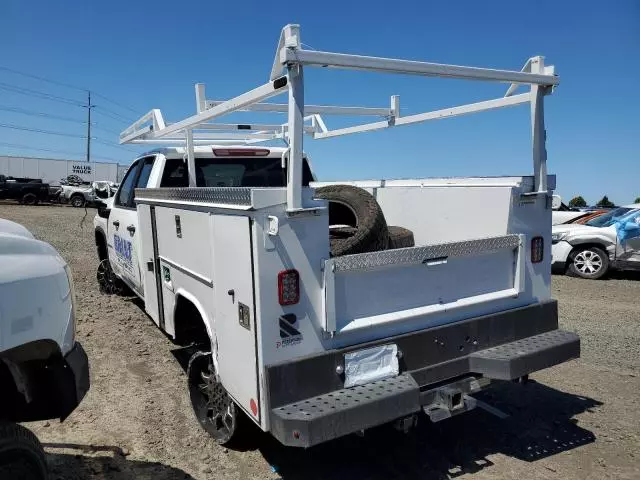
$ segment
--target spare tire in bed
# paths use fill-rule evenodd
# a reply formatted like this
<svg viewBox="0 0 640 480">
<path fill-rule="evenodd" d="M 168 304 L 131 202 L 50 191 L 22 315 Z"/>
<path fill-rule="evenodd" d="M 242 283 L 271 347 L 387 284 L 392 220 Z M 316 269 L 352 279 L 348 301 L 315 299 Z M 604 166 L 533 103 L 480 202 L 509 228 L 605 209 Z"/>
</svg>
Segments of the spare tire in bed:
<svg viewBox="0 0 640 480">
<path fill-rule="evenodd" d="M 388 247 L 389 234 L 383 212 L 374 197 L 366 191 L 357 187 L 346 185 L 332 185 L 316 189 L 316 198 L 324 199 L 329 202 L 330 243 L 332 256 L 337 256 L 383 250 Z"/>
<path fill-rule="evenodd" d="M 414 236 L 412 231 L 402 227 L 394 226 L 388 226 L 389 236 L 389 249 L 405 248 L 410 247 L 414 247 L 415 243 Z"/>
</svg>

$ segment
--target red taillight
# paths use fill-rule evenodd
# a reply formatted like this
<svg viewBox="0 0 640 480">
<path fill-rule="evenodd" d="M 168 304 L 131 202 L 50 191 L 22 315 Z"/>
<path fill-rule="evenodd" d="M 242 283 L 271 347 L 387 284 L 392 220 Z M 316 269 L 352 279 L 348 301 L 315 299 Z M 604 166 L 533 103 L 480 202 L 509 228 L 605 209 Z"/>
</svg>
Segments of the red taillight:
<svg viewBox="0 0 640 480">
<path fill-rule="evenodd" d="M 280 305 L 289 305 L 298 304 L 300 295 L 299 280 L 299 274 L 297 270 L 285 270 L 278 273 L 278 293 Z"/>
<path fill-rule="evenodd" d="M 214 155 L 219 156 L 223 156 L 227 157 L 232 156 L 240 157 L 261 156 L 265 156 L 269 155 L 270 151 L 269 149 L 213 149 Z"/>
<path fill-rule="evenodd" d="M 531 263 L 539 263 L 543 261 L 544 255 L 544 241 L 543 237 L 534 237 L 531 241 Z"/>
</svg>

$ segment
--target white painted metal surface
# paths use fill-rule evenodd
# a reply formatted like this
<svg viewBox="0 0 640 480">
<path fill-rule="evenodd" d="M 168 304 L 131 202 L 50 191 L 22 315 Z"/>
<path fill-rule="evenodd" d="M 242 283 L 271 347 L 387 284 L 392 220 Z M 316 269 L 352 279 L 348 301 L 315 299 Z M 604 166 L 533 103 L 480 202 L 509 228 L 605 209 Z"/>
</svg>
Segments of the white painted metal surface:
<svg viewBox="0 0 640 480">
<path fill-rule="evenodd" d="M 464 79 L 491 81 L 520 84 L 549 85 L 558 85 L 559 79 L 544 73 L 532 73 L 452 65 L 385 58 L 306 50 L 294 47 L 281 48 L 279 61 L 281 65 L 296 63 L 305 65 L 355 70 L 366 70 L 374 72 L 378 72 Z"/>
<path fill-rule="evenodd" d="M 325 283 L 326 318 L 324 327 L 328 332 L 340 334 L 392 323 L 421 321 L 421 327 L 431 327 L 446 323 L 451 314 L 459 317 L 460 311 L 497 300 L 513 298 L 515 303 L 523 302 L 518 298 L 522 289 L 519 279 L 525 266 L 519 251 L 525 247 L 523 237 L 519 248 L 476 253 L 451 257 L 446 255 L 416 264 L 396 265 L 363 270 L 340 272 L 331 267 L 335 260 L 328 261 L 324 269 Z"/>
<path fill-rule="evenodd" d="M 256 320 L 254 306 L 251 239 L 249 219 L 244 216 L 212 215 L 213 240 L 212 249 L 214 253 L 213 266 L 216 275 L 214 292 L 216 308 L 214 323 L 217 338 L 219 374 L 229 393 L 250 416 L 259 421 L 259 415 L 253 415 L 250 402 L 259 403 L 256 352 Z M 250 317 L 248 329 L 239 324 L 239 308 L 247 308 Z"/>
<path fill-rule="evenodd" d="M 189 299 L 200 312 L 212 342 L 213 356 L 223 384 L 237 402 L 265 430 L 269 430 L 268 393 L 263 391 L 265 367 L 318 353 L 531 304 L 550 299 L 551 217 L 547 196 L 555 185 L 555 178 L 546 174 L 546 154 L 544 150 L 543 98 L 558 81 L 551 68 L 543 66 L 541 57 L 534 57 L 522 71 L 504 71 L 303 50 L 298 26 L 288 25 L 281 34 L 270 82 L 225 102 L 206 101 L 204 85 L 196 85 L 196 114 L 176 123 L 165 122 L 159 110 L 153 110 L 122 133 L 121 142 L 182 142 L 187 148 L 158 150 L 147 189 L 137 191 L 138 216 L 154 207 L 157 223 L 158 261 L 166 332 L 174 332 L 174 309 L 180 298 Z M 472 249 L 463 255 L 445 255 L 414 263 L 400 260 L 377 264 L 370 268 L 338 268 L 343 260 L 330 258 L 327 204 L 313 199 L 314 189 L 302 186 L 303 133 L 322 138 L 467 114 L 529 102 L 532 106 L 534 175 L 529 177 L 424 179 L 354 182 L 375 194 L 389 224 L 412 228 L 418 246 L 431 245 L 437 250 L 447 243 L 476 239 L 484 246 L 489 237 L 508 237 L 502 248 Z M 398 96 L 392 96 L 389 108 L 304 106 L 303 67 L 322 64 L 329 67 L 502 82 L 515 85 L 533 85 L 530 91 L 517 95 L 511 85 L 503 98 L 403 117 Z M 287 148 L 270 149 L 269 156 L 283 156 L 288 169 L 287 188 L 193 188 L 194 158 L 212 154 L 213 147 L 196 146 L 202 141 L 238 142 L 238 130 L 245 130 L 239 150 L 254 142 L 279 138 L 288 142 Z M 241 111 L 287 112 L 284 124 L 211 124 L 223 114 Z M 185 159 L 191 172 L 191 188 L 159 188 L 166 157 Z M 278 272 L 294 269 L 300 274 L 300 301 L 295 305 L 280 305 L 278 298 Z M 385 117 L 382 121 L 331 131 L 319 114 L 353 114 Z M 545 261 L 533 265 L 530 254 L 531 239 L 539 236 L 543 238 Z M 137 266 L 144 272 L 150 243 L 144 238 Z M 268 97 L 288 92 L 288 105 L 263 103 Z M 146 220 L 140 223 L 140 235 L 154 237 Z M 112 219 L 125 214 L 115 204 L 108 229 L 113 234 Z M 286 314 L 289 325 L 281 330 L 279 320 Z M 252 414 L 251 399 L 257 404 L 259 415 Z M 180 233 L 175 218 L 180 217 Z"/>
<path fill-rule="evenodd" d="M 155 218 L 152 218 L 152 213 L 153 207 L 148 205 L 140 205 L 137 210 L 139 225 L 141 232 L 148 231 L 153 235 L 140 235 L 140 257 L 139 261 L 144 268 L 141 268 L 141 286 L 144 296 L 144 302 L 145 310 L 150 317 L 159 327 L 164 328 L 160 311 L 161 307 L 158 295 L 158 283 L 156 277 L 156 272 L 159 267 L 157 260 L 157 254 L 153 244 L 157 242 L 157 236 L 154 237 L 153 233 L 157 228 L 153 225 Z M 153 217 L 155 217 L 155 212 L 153 212 Z"/>
<path fill-rule="evenodd" d="M 525 93 L 505 98 L 501 98 L 462 106 L 452 107 L 424 113 L 401 117 L 400 115 L 391 115 L 389 120 L 333 130 L 322 131 L 314 133 L 313 137 L 316 139 L 331 138 L 332 137 L 383 129 L 392 126 L 398 126 L 424 122 L 430 120 L 436 120 L 448 118 L 495 109 L 519 105 L 530 101 L 530 94 Z"/>
<path fill-rule="evenodd" d="M 68 353 L 75 344 L 75 317 L 71 273 L 66 263 L 53 247 L 46 243 L 35 239 L 27 229 L 13 222 L 0 218 L 0 352 L 33 341 L 47 339 L 55 341 L 63 354 Z"/>
<path fill-rule="evenodd" d="M 288 210 L 293 213 L 305 208 L 300 195 L 303 152 L 303 134 L 307 132 L 317 139 L 346 135 L 468 114 L 530 102 L 533 148 L 534 190 L 535 194 L 548 195 L 544 119 L 544 96 L 550 94 L 553 87 L 560 83 L 553 67 L 545 67 L 543 57 L 531 57 L 520 71 L 514 71 L 443 64 L 306 50 L 302 48 L 300 26 L 290 23 L 282 29 L 270 76 L 271 82 L 229 100 L 221 102 L 206 101 L 204 85 L 196 84 L 196 114 L 174 124 L 166 124 L 159 110 L 153 110 L 122 132 L 121 143 L 131 142 L 176 141 L 173 135 L 183 131 L 190 153 L 196 139 L 193 130 L 223 130 L 225 126 L 209 127 L 206 123 L 228 113 L 246 110 L 261 111 L 286 111 L 288 115 L 287 123 L 279 131 L 270 129 L 264 132 L 248 132 L 242 139 L 246 143 L 281 138 L 290 144 L 289 173 L 287 198 Z M 400 113 L 399 96 L 392 96 L 389 109 L 384 113 L 386 120 L 333 130 L 328 129 L 318 112 L 347 114 L 345 107 L 304 107 L 303 66 L 323 67 L 400 74 L 502 82 L 511 84 L 504 97 L 477 103 L 402 117 Z M 260 103 L 261 101 L 286 91 L 290 94 L 286 110 L 282 105 Z M 216 134 L 200 134 L 199 139 L 221 140 L 225 141 L 238 139 L 237 133 L 228 133 L 226 139 Z M 349 113 L 366 115 L 384 111 L 363 107 L 359 113 L 352 106 Z M 518 85 L 530 85 L 529 93 L 513 95 Z M 311 121 L 311 130 L 305 123 Z"/>
<path fill-rule="evenodd" d="M 304 105 L 304 115 L 306 116 L 315 114 L 324 115 L 364 116 L 378 116 L 385 117 L 389 115 L 389 108 L 361 107 L 337 106 L 325 105 Z M 267 103 L 256 103 L 246 106 L 236 111 L 243 112 L 249 111 L 258 112 L 271 112 L 288 113 L 289 104 Z M 207 108 L 211 108 L 225 102 L 223 101 L 207 100 L 206 103 Z"/>
<path fill-rule="evenodd" d="M 213 269 L 212 248 L 193 248 L 202 245 L 206 245 L 213 241 L 207 216 L 199 212 L 189 211 L 178 208 L 161 208 L 156 213 L 156 221 L 157 231 L 163 233 L 158 238 L 158 247 L 161 256 L 165 256 L 188 272 L 196 272 L 203 283 L 213 283 Z"/>
</svg>

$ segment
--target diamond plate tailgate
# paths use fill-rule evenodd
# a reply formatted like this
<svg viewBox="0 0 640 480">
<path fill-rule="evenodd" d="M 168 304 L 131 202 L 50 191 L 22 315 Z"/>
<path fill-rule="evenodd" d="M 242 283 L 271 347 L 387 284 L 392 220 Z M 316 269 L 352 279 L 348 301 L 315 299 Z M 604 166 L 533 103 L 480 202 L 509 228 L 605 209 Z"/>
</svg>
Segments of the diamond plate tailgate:
<svg viewBox="0 0 640 480">
<path fill-rule="evenodd" d="M 554 330 L 472 353 L 469 357 L 470 371 L 482 374 L 489 378 L 500 380 L 512 380 L 536 371 L 553 366 L 580 356 L 580 340 L 577 334 L 560 330 Z"/>
</svg>

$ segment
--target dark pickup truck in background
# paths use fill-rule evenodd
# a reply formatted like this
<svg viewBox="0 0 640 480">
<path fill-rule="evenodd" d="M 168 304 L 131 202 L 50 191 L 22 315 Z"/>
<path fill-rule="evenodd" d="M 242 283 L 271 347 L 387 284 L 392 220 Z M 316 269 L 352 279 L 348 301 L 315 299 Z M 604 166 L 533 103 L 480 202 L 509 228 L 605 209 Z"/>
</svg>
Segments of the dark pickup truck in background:
<svg viewBox="0 0 640 480">
<path fill-rule="evenodd" d="M 30 205 L 35 205 L 42 201 L 49 201 L 50 193 L 50 189 L 49 184 L 43 182 L 39 179 L 8 177 L 0 174 L 0 199 L 11 199 L 16 200 L 23 204 Z"/>
</svg>

